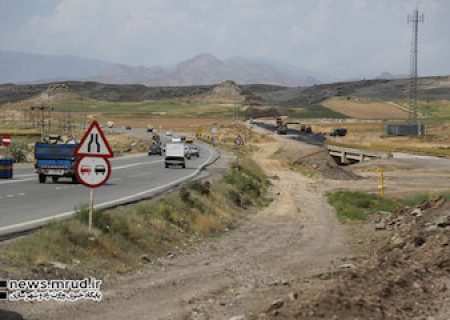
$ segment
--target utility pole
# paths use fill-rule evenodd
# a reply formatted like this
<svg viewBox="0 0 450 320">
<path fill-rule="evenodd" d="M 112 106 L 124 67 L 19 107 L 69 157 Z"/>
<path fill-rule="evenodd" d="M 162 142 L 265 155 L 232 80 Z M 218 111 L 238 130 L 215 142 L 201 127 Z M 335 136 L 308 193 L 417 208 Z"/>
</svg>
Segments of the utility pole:
<svg viewBox="0 0 450 320">
<path fill-rule="evenodd" d="M 53 110 L 53 107 L 41 105 L 42 106 L 32 106 L 30 110 L 38 112 L 37 113 L 36 122 L 37 120 L 38 127 L 40 127 L 41 135 L 41 141 L 44 141 L 45 137 L 46 117 L 45 112 L 47 111 L 49 112 Z"/>
<path fill-rule="evenodd" d="M 417 121 L 417 92 L 418 60 L 418 26 L 419 22 L 424 23 L 424 15 L 419 13 L 417 7 L 410 16 L 409 14 L 407 18 L 408 23 L 412 23 L 412 40 L 411 44 L 410 65 L 410 88 L 409 97 L 410 107 L 412 111 L 412 118 L 410 115 L 410 120 L 413 124 L 417 123 L 418 127 L 418 135 L 419 133 L 419 125 Z"/>
</svg>

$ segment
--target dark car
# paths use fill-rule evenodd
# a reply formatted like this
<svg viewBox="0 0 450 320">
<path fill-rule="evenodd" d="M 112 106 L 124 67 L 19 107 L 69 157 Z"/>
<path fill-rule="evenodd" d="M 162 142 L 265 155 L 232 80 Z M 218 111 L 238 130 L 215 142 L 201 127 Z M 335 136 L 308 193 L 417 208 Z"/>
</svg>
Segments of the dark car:
<svg viewBox="0 0 450 320">
<path fill-rule="evenodd" d="M 100 172 L 103 176 L 106 172 L 106 167 L 103 165 L 96 165 L 94 170 L 96 175 L 100 174 Z"/>
<path fill-rule="evenodd" d="M 162 150 L 160 146 L 156 144 L 152 144 L 149 148 L 148 153 L 149 156 L 154 155 L 162 155 Z"/>
<path fill-rule="evenodd" d="M 346 136 L 347 132 L 347 129 L 345 128 L 337 128 L 333 129 L 330 133 L 330 136 Z"/>
<path fill-rule="evenodd" d="M 133 128 L 130 126 L 125 126 L 126 131 L 127 130 L 131 130 Z"/>
</svg>

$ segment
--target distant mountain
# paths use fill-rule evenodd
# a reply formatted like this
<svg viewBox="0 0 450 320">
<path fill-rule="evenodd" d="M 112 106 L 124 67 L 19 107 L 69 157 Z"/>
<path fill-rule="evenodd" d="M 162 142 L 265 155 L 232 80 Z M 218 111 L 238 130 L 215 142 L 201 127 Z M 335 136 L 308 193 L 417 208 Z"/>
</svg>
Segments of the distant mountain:
<svg viewBox="0 0 450 320">
<path fill-rule="evenodd" d="M 83 80 L 96 81 L 111 84 L 142 84 L 152 86 L 172 86 L 209 85 L 221 83 L 227 80 L 232 80 L 239 84 L 269 84 L 285 86 L 305 86 L 320 83 L 315 74 L 304 70 L 280 63 L 267 63 L 249 58 L 237 57 L 221 60 L 209 54 L 201 54 L 173 66 L 168 67 L 156 66 L 132 66 L 70 56 L 59 56 L 0 51 L 0 83 L 38 83 L 71 80 Z"/>
<path fill-rule="evenodd" d="M 107 62 L 70 56 L 60 56 L 35 54 L 19 52 L 0 51 L 0 83 L 42 82 L 45 81 L 62 80 L 84 79 L 98 74 L 111 64 Z"/>
<path fill-rule="evenodd" d="M 303 79 L 311 85 L 315 84 L 326 83 L 334 82 L 339 80 L 328 75 L 308 70 L 304 68 L 294 65 L 273 59 L 266 58 L 260 57 L 238 57 L 241 59 L 252 61 L 271 66 L 282 72 L 294 77 L 298 78 Z"/>
<path fill-rule="evenodd" d="M 306 78 L 298 77 L 287 74 L 270 65 L 256 62 L 241 58 L 233 58 L 221 60 L 209 54 L 201 54 L 182 62 L 171 68 L 165 68 L 156 66 L 148 68 L 144 67 L 129 67 L 112 65 L 102 72 L 101 76 L 93 77 L 92 80 L 110 83 L 140 83 L 155 86 L 174 86 L 197 85 L 204 85 L 217 84 L 227 80 L 232 80 L 239 84 L 273 84 L 287 86 L 300 86 L 313 84 Z"/>
<path fill-rule="evenodd" d="M 149 84 L 153 82 L 155 78 L 162 76 L 167 71 L 163 68 L 158 66 L 150 67 L 141 66 L 135 67 L 130 66 L 121 64 L 112 64 L 108 66 L 97 75 L 89 78 L 92 80 L 104 83 L 115 84 Z"/>
<path fill-rule="evenodd" d="M 386 71 L 374 78 L 377 79 L 382 79 L 389 80 L 398 79 L 402 79 L 409 78 L 409 75 L 407 74 L 395 74 L 395 75 L 390 72 Z"/>
</svg>

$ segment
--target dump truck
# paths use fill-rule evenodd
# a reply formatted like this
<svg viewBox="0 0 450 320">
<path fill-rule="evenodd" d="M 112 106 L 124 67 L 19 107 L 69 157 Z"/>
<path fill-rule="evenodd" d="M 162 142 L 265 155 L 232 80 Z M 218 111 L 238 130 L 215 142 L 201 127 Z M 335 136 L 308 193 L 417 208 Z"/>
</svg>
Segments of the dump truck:
<svg viewBox="0 0 450 320">
<path fill-rule="evenodd" d="M 165 167 L 167 168 L 170 166 L 180 166 L 185 169 L 185 144 L 183 143 L 167 143 L 165 147 Z"/>
<path fill-rule="evenodd" d="M 36 142 L 35 145 L 35 166 L 34 164 L 35 171 L 38 175 L 38 179 L 40 183 L 45 183 L 48 176 L 51 177 L 53 182 L 57 182 L 59 178 L 67 177 L 71 179 L 73 183 L 77 183 L 76 172 L 76 159 L 74 156 L 74 152 L 78 144 L 53 144 L 46 142 Z"/>
</svg>

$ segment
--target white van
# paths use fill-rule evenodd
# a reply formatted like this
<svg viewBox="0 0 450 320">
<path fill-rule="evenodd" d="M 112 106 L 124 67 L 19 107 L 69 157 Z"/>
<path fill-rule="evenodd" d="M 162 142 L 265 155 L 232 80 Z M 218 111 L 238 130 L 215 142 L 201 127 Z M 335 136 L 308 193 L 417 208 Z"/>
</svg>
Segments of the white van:
<svg viewBox="0 0 450 320">
<path fill-rule="evenodd" d="M 168 143 L 165 147 L 165 167 L 167 168 L 174 165 L 180 166 L 185 169 L 185 149 L 184 144 L 180 143 Z"/>
</svg>

